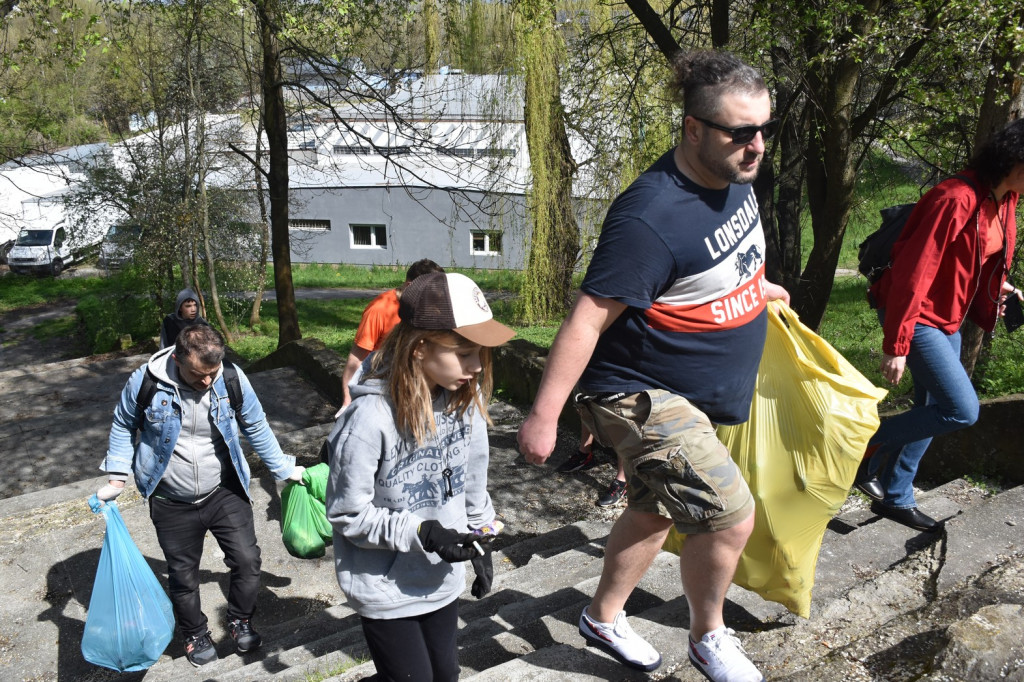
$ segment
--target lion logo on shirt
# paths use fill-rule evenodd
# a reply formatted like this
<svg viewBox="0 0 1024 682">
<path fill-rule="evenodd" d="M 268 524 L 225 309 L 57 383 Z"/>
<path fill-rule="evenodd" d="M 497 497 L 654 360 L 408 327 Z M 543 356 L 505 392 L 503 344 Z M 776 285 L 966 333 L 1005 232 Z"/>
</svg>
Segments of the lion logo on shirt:
<svg viewBox="0 0 1024 682">
<path fill-rule="evenodd" d="M 763 257 L 756 244 L 750 247 L 746 252 L 738 252 L 736 258 L 736 267 L 739 274 L 739 278 L 737 285 L 751 278 L 756 270 L 763 262 Z"/>
</svg>

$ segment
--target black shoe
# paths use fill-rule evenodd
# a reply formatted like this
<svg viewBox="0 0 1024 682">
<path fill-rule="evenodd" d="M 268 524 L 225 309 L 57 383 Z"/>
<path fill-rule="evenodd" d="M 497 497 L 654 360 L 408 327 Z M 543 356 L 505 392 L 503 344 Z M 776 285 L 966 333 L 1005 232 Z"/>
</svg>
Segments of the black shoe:
<svg viewBox="0 0 1024 682">
<path fill-rule="evenodd" d="M 261 646 L 262 640 L 260 635 L 253 628 L 249 619 L 229 621 L 229 631 L 236 644 L 236 649 L 238 653 L 244 653 L 256 649 Z"/>
<path fill-rule="evenodd" d="M 885 494 L 884 489 L 880 481 L 875 475 L 871 477 L 855 481 L 855 487 L 872 500 L 879 502 L 883 500 Z"/>
<path fill-rule="evenodd" d="M 571 456 L 556 469 L 557 473 L 568 473 L 590 469 L 598 465 L 593 451 L 589 452 L 578 451 Z"/>
<path fill-rule="evenodd" d="M 616 505 L 624 499 L 626 494 L 626 482 L 615 479 L 610 485 L 607 491 L 598 498 L 597 505 L 603 507 Z"/>
<path fill-rule="evenodd" d="M 870 508 L 873 513 L 919 531 L 932 532 L 939 530 L 944 524 L 928 516 L 915 507 L 907 508 L 894 508 L 878 502 L 873 502 Z"/>
<path fill-rule="evenodd" d="M 213 645 L 211 638 L 211 632 L 207 631 L 206 633 L 189 637 L 185 641 L 185 655 L 188 661 L 195 667 L 203 666 L 218 660 L 218 655 Z"/>
</svg>

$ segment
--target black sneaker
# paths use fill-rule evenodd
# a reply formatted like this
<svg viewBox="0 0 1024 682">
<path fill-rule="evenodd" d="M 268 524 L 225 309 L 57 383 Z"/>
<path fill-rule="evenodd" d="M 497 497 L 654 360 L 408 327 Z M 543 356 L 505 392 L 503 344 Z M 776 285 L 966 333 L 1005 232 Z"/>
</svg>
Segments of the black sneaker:
<svg viewBox="0 0 1024 682">
<path fill-rule="evenodd" d="M 598 498 L 597 505 L 602 507 L 613 506 L 623 501 L 626 495 L 626 482 L 615 479 L 610 485 L 607 491 Z"/>
<path fill-rule="evenodd" d="M 211 639 L 211 632 L 207 631 L 206 633 L 189 637 L 185 641 L 185 655 L 188 661 L 195 667 L 203 666 L 218 660 L 218 656 Z"/>
<path fill-rule="evenodd" d="M 242 619 L 229 621 L 229 629 L 231 636 L 236 641 L 236 649 L 238 653 L 244 653 L 259 648 L 262 642 L 261 636 L 253 628 L 249 619 Z"/>
<path fill-rule="evenodd" d="M 571 456 L 555 470 L 559 473 L 568 473 L 586 470 L 596 467 L 598 463 L 593 451 L 589 452 L 578 451 Z"/>
</svg>

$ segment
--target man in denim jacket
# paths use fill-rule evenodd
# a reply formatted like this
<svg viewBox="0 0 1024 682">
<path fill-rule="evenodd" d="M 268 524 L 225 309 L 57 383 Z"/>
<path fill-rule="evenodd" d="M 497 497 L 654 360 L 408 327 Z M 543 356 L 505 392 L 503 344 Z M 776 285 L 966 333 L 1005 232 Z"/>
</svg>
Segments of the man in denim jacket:
<svg viewBox="0 0 1024 682">
<path fill-rule="evenodd" d="M 210 531 L 225 554 L 224 563 L 231 569 L 227 614 L 229 630 L 240 654 L 260 646 L 261 637 L 251 626 L 259 584 L 261 561 L 249 494 L 250 472 L 238 438 L 241 431 L 276 479 L 301 481 L 304 468 L 283 452 L 269 426 L 260 403 L 244 373 L 237 371 L 242 391 L 242 407 L 237 415 L 232 408 L 222 373 L 225 348 L 222 336 L 214 328 L 200 324 L 180 331 L 174 347 L 161 350 L 131 375 L 115 408 L 107 455 L 100 467 L 110 478 L 96 494 L 103 501 L 118 497 L 131 471 L 140 492 L 150 503 L 150 515 L 167 562 L 169 588 L 175 616 L 185 641 L 186 658 L 196 667 L 218 660 L 200 603 L 199 569 L 206 532 Z M 136 402 L 147 367 L 158 387 L 141 420 Z"/>
</svg>

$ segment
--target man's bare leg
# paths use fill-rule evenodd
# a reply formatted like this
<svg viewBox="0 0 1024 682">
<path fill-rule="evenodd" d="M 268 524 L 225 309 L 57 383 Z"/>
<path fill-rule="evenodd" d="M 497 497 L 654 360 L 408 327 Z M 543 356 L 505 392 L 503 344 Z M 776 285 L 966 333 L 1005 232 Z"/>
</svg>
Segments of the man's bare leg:
<svg viewBox="0 0 1024 682">
<path fill-rule="evenodd" d="M 672 523 L 670 519 L 651 513 L 635 511 L 627 508 L 614 525 L 606 546 L 604 563 L 601 578 L 588 612 L 593 620 L 604 623 L 611 623 L 623 608 L 626 601 L 660 551 Z"/>
<path fill-rule="evenodd" d="M 688 602 L 690 614 L 690 636 L 698 642 L 706 633 L 724 625 L 723 612 L 725 596 L 733 577 L 740 555 L 755 525 L 753 512 L 745 521 L 731 528 L 711 533 L 687 536 L 680 555 L 680 570 L 684 593 Z"/>
</svg>

